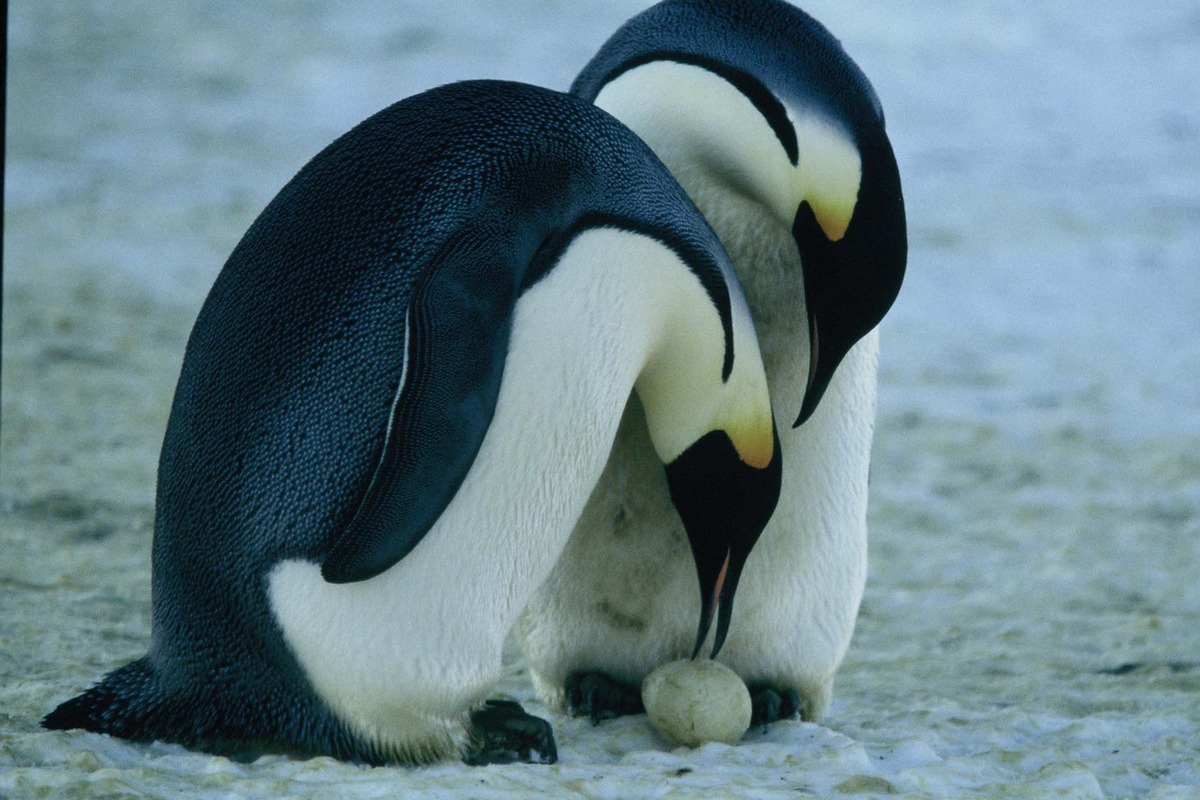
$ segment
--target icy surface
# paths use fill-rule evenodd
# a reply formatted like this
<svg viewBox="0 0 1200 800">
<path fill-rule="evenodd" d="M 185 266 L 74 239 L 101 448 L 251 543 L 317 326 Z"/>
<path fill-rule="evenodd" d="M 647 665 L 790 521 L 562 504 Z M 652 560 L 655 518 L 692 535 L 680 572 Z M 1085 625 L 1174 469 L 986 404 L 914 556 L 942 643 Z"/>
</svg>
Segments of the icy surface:
<svg viewBox="0 0 1200 800">
<path fill-rule="evenodd" d="M 858 629 L 824 724 L 782 723 L 733 745 L 673 750 L 640 716 L 599 725 L 553 716 L 562 762 L 552 767 L 365 769 L 324 759 L 264 758 L 247 765 L 163 745 L 141 746 L 91 734 L 41 732 L 36 721 L 58 702 L 145 651 L 149 632 L 149 556 L 156 457 L 187 332 L 211 279 L 256 213 L 303 163 L 343 130 L 398 98 L 453 79 L 499 76 L 563 88 L 602 40 L 642 2 L 229 2 L 17 0 L 10 7 L 4 246 L 3 428 L 0 505 L 0 797 L 771 797 L 846 795 L 932 797 L 1195 797 L 1200 791 L 1200 56 L 1200 9 L 1194 1 L 1065 3 L 910 0 L 806 3 L 859 61 L 882 97 L 905 184 L 912 247 L 905 290 L 885 323 L 880 408 L 873 472 L 871 576 Z M 499 690 L 529 699 L 523 666 L 515 660 Z"/>
</svg>

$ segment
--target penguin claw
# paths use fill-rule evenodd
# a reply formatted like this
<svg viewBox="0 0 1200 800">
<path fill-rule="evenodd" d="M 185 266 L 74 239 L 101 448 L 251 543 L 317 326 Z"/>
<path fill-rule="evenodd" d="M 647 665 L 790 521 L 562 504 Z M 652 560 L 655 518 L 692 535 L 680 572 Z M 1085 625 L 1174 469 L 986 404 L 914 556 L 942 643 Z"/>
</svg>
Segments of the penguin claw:
<svg viewBox="0 0 1200 800">
<path fill-rule="evenodd" d="M 463 761 L 470 766 L 519 763 L 552 764 L 557 763 L 557 749 L 552 727 L 543 719 L 530 715 L 514 700 L 491 699 L 470 715 L 472 730 L 470 749 L 463 757 Z"/>
<path fill-rule="evenodd" d="M 789 688 L 778 690 L 769 686 L 760 686 L 751 689 L 752 713 L 751 726 L 765 726 L 777 721 L 796 719 L 800 717 L 800 699 L 798 691 L 794 688 Z"/>
<path fill-rule="evenodd" d="M 641 697 L 640 688 L 624 683 L 598 672 L 576 672 L 567 677 L 565 687 L 568 709 L 573 716 L 590 718 L 593 724 L 621 716 L 644 713 L 645 709 Z"/>
</svg>

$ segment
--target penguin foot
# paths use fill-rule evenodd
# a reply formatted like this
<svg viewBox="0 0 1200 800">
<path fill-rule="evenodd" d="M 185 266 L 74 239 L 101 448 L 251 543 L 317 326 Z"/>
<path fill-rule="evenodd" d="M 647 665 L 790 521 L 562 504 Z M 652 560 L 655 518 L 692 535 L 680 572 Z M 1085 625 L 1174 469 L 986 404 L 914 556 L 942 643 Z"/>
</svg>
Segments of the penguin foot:
<svg viewBox="0 0 1200 800">
<path fill-rule="evenodd" d="M 640 687 L 631 686 L 597 672 L 576 672 L 567 677 L 565 687 L 568 709 L 573 716 L 588 716 L 595 725 L 604 720 L 626 715 L 644 713 L 645 709 L 641 697 Z"/>
<path fill-rule="evenodd" d="M 485 705 L 470 714 L 472 729 L 470 749 L 462 758 L 465 763 L 472 766 L 517 763 L 554 764 L 557 760 L 557 750 L 552 728 L 545 720 L 528 714 L 516 701 L 494 699 L 485 701 Z"/>
<path fill-rule="evenodd" d="M 750 688 L 752 707 L 752 726 L 766 725 L 781 720 L 797 719 L 800 715 L 801 705 L 798 691 L 794 688 L 789 688 L 778 690 L 769 686 L 759 686 Z"/>
</svg>

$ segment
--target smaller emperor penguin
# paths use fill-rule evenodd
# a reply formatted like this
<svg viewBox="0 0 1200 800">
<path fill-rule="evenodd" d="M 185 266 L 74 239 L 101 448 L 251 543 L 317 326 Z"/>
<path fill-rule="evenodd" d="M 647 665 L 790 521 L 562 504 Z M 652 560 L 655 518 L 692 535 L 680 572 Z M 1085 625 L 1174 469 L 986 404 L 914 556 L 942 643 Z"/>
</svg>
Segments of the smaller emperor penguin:
<svg viewBox="0 0 1200 800">
<path fill-rule="evenodd" d="M 152 633 L 149 652 L 47 715 L 45 727 L 86 729 L 141 741 L 156 739 L 242 756 L 268 751 L 326 755 L 373 764 L 461 757 L 471 763 L 555 759 L 552 731 L 511 701 L 488 701 L 510 627 L 552 568 L 604 467 L 629 395 L 636 391 L 672 499 L 692 544 L 703 598 L 698 640 L 726 633 L 736 576 L 777 502 L 781 465 L 766 382 L 749 311 L 723 248 L 693 204 L 648 147 L 607 114 L 580 98 L 511 82 L 457 83 L 414 96 L 372 116 L 323 150 L 288 183 L 251 226 L 214 282 L 188 342 L 161 453 L 153 550 Z"/>
<path fill-rule="evenodd" d="M 868 468 L 875 415 L 878 326 L 897 295 L 905 270 L 907 243 L 900 179 L 879 101 L 867 79 L 833 36 L 812 17 L 780 0 L 666 0 L 626 22 L 583 69 L 570 90 L 615 115 L 651 146 L 704 213 L 732 258 L 756 324 L 776 417 L 796 424 L 780 433 L 785 469 L 778 508 L 744 570 L 731 632 L 720 658 L 749 684 L 758 722 L 796 716 L 819 721 L 830 703 L 833 679 L 850 641 L 866 578 Z M 515 629 L 540 694 L 549 704 L 598 717 L 639 711 L 638 684 L 658 664 L 686 655 L 691 632 L 679 622 L 679 609 L 694 602 L 686 537 L 674 517 L 635 398 L 620 427 L 612 456 L 560 562 Z"/>
</svg>

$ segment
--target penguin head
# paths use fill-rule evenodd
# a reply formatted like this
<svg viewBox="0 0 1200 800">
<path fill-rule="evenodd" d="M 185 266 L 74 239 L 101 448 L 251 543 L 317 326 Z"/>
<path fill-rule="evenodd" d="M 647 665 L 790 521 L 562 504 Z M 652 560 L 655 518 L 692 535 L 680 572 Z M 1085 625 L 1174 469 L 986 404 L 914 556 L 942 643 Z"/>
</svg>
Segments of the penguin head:
<svg viewBox="0 0 1200 800">
<path fill-rule="evenodd" d="M 655 287 L 671 297 L 661 336 L 634 386 L 644 409 L 651 442 L 664 464 L 670 496 L 688 535 L 700 584 L 701 612 L 693 659 L 704 644 L 715 617 L 717 624 L 712 655 L 719 653 L 729 627 L 734 596 L 746 559 L 773 514 L 780 493 L 782 469 L 781 450 L 772 414 L 765 373 L 749 309 L 724 252 L 717 253 L 727 304 L 714 303 L 713 295 L 692 279 Z"/>
<path fill-rule="evenodd" d="M 907 247 L 904 207 L 896 161 L 885 131 L 881 106 L 869 82 L 826 29 L 802 11 L 778 0 L 668 0 L 633 18 L 609 40 L 578 77 L 571 90 L 613 114 L 646 141 L 692 196 L 713 184 L 758 204 L 791 232 L 800 256 L 809 334 L 809 372 L 795 426 L 812 416 L 843 357 L 855 343 L 879 324 L 897 296 L 904 275 Z"/>
</svg>

